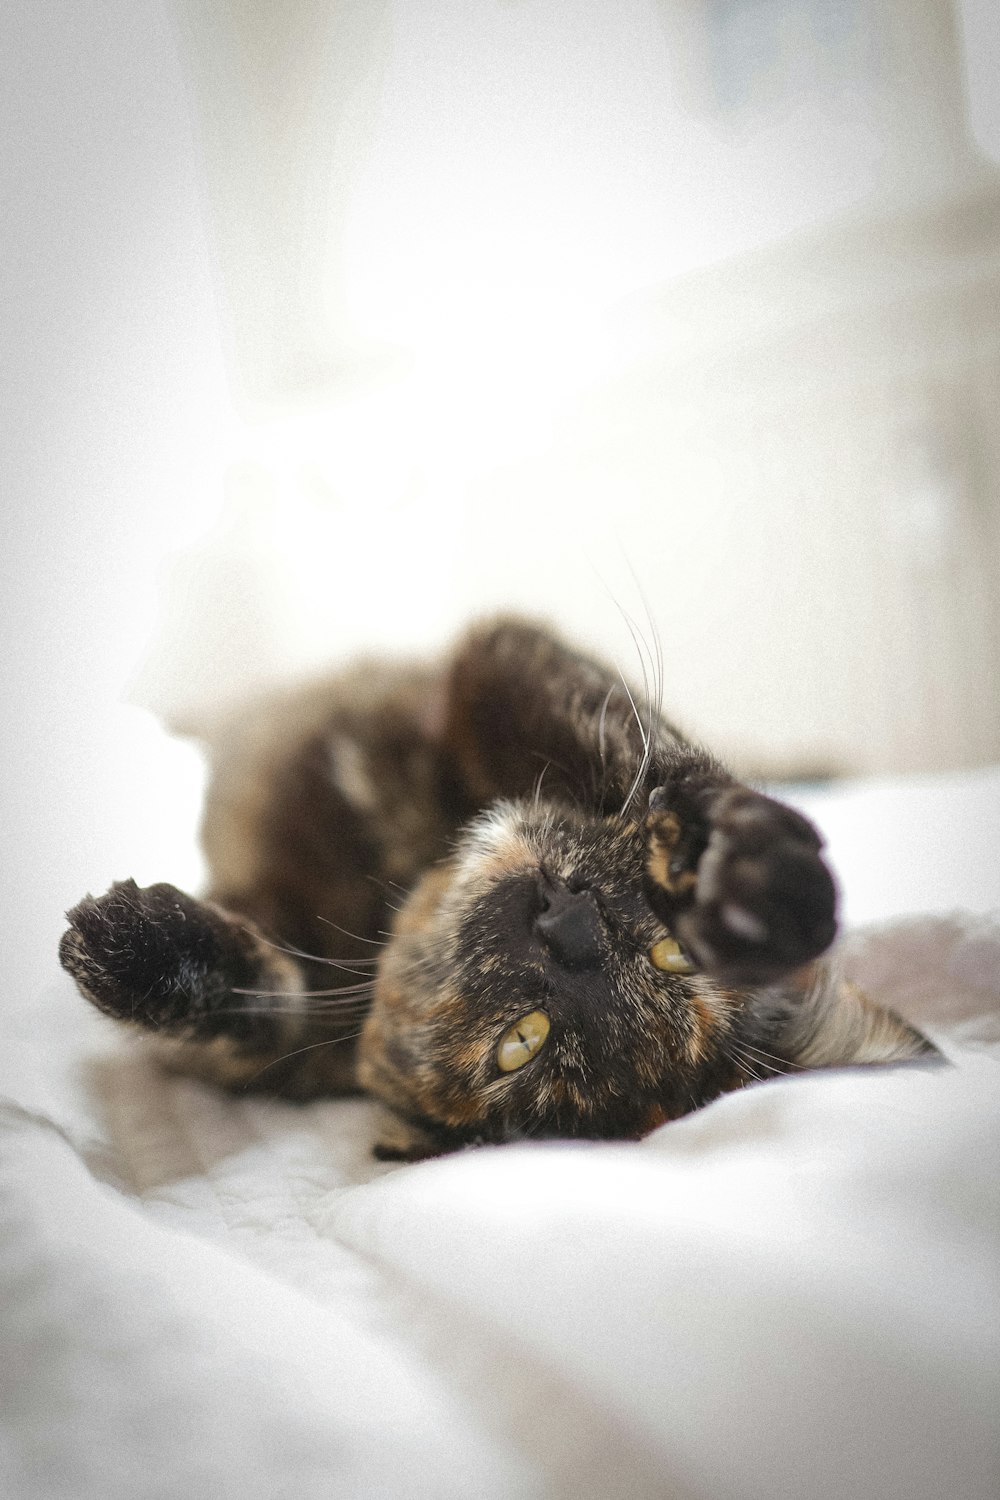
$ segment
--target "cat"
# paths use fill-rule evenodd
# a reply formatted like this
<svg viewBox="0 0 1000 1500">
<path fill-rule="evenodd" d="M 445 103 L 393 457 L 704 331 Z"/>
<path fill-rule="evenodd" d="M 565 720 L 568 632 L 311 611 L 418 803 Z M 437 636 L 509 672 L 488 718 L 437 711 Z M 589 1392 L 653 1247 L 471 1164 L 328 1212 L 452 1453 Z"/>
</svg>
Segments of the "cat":
<svg viewBox="0 0 1000 1500">
<path fill-rule="evenodd" d="M 737 1087 L 792 1069 L 898 1060 L 934 1052 L 928 1040 L 862 995 L 821 958 L 835 937 L 837 893 L 816 829 L 801 814 L 742 783 L 650 706 L 644 716 L 624 678 L 538 624 L 512 617 L 475 624 L 437 666 L 370 662 L 243 709 L 214 733 L 202 835 L 212 883 L 202 901 L 164 883 L 141 889 L 128 880 L 68 911 L 59 957 L 85 997 L 105 1012 L 151 1034 L 169 1065 L 233 1088 L 264 1088 L 297 1099 L 364 1091 L 386 1106 L 376 1156 L 414 1160 L 473 1144 L 542 1137 L 637 1138 Z"/>
</svg>

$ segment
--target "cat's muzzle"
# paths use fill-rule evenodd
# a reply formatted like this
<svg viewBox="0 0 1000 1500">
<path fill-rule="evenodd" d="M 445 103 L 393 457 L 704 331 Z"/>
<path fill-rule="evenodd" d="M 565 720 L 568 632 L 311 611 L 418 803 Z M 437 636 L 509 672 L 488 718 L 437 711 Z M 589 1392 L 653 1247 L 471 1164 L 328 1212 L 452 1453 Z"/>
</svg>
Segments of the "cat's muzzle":
<svg viewBox="0 0 1000 1500">
<path fill-rule="evenodd" d="M 592 968 L 599 965 L 605 952 L 606 929 L 598 903 L 593 893 L 586 889 L 572 890 L 565 882 L 545 874 L 539 886 L 544 906 L 534 922 L 534 930 L 552 957 L 562 966 L 572 969 Z"/>
</svg>

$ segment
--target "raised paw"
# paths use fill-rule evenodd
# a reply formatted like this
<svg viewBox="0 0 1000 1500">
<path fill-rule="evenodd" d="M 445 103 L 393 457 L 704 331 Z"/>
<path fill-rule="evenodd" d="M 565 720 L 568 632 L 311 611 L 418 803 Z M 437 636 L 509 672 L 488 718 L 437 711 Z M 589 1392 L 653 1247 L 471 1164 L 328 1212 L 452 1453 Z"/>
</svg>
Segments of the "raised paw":
<svg viewBox="0 0 1000 1500">
<path fill-rule="evenodd" d="M 109 891 L 96 899 L 88 895 L 66 914 L 70 925 L 60 941 L 59 960 L 86 997 L 108 1014 L 156 1029 L 178 1024 L 201 1006 L 218 985 L 225 958 L 224 928 L 210 909 L 167 883 L 140 889 L 132 879 L 112 885 Z"/>
<path fill-rule="evenodd" d="M 829 946 L 836 933 L 836 887 L 821 854 L 822 840 L 812 825 L 793 809 L 738 785 L 717 793 L 710 802 L 701 839 L 693 844 L 672 812 L 651 807 L 649 840 L 649 871 L 663 898 L 652 901 L 700 968 L 725 982 L 738 985 L 768 984 L 813 960 Z"/>
</svg>

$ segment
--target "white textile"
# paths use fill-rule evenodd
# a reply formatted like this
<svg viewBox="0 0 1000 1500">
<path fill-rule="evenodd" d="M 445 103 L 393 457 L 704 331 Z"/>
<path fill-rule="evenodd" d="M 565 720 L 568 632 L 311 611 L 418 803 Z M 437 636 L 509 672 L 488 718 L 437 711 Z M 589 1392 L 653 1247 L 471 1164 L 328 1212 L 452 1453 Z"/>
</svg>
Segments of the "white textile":
<svg viewBox="0 0 1000 1500">
<path fill-rule="evenodd" d="M 544 1144 L 477 1150 L 413 1167 L 372 1161 L 373 1110 L 358 1099 L 297 1107 L 263 1099 L 234 1099 L 157 1072 L 64 984 L 4 1016 L 0 1038 L 0 1492 L 14 1500 L 170 1500 L 341 1497 L 644 1497 L 996 1499 L 1000 1467 L 1000 920 L 981 911 L 885 921 L 846 940 L 845 961 L 872 991 L 932 1031 L 948 1062 L 783 1077 L 729 1096 L 637 1144 Z"/>
</svg>

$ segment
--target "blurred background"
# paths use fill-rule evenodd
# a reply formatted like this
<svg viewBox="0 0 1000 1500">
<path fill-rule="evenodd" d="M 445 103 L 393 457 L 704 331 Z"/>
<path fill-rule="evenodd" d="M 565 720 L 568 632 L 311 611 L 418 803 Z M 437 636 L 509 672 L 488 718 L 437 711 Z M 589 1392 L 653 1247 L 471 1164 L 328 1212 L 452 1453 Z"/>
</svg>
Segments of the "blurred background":
<svg viewBox="0 0 1000 1500">
<path fill-rule="evenodd" d="M 4 911 L 15 984 L 51 969 L 61 910 L 124 874 L 197 886 L 198 754 L 159 725 L 192 726 L 247 691 L 372 648 L 428 653 L 478 611 L 516 607 L 551 619 L 641 677 L 627 615 L 663 645 L 666 702 L 680 722 L 750 772 L 864 775 L 952 772 L 1000 761 L 1000 10 L 988 0 L 300 0 L 10 0 L 2 14 L 3 353 L 0 361 L 7 666 Z"/>
</svg>

